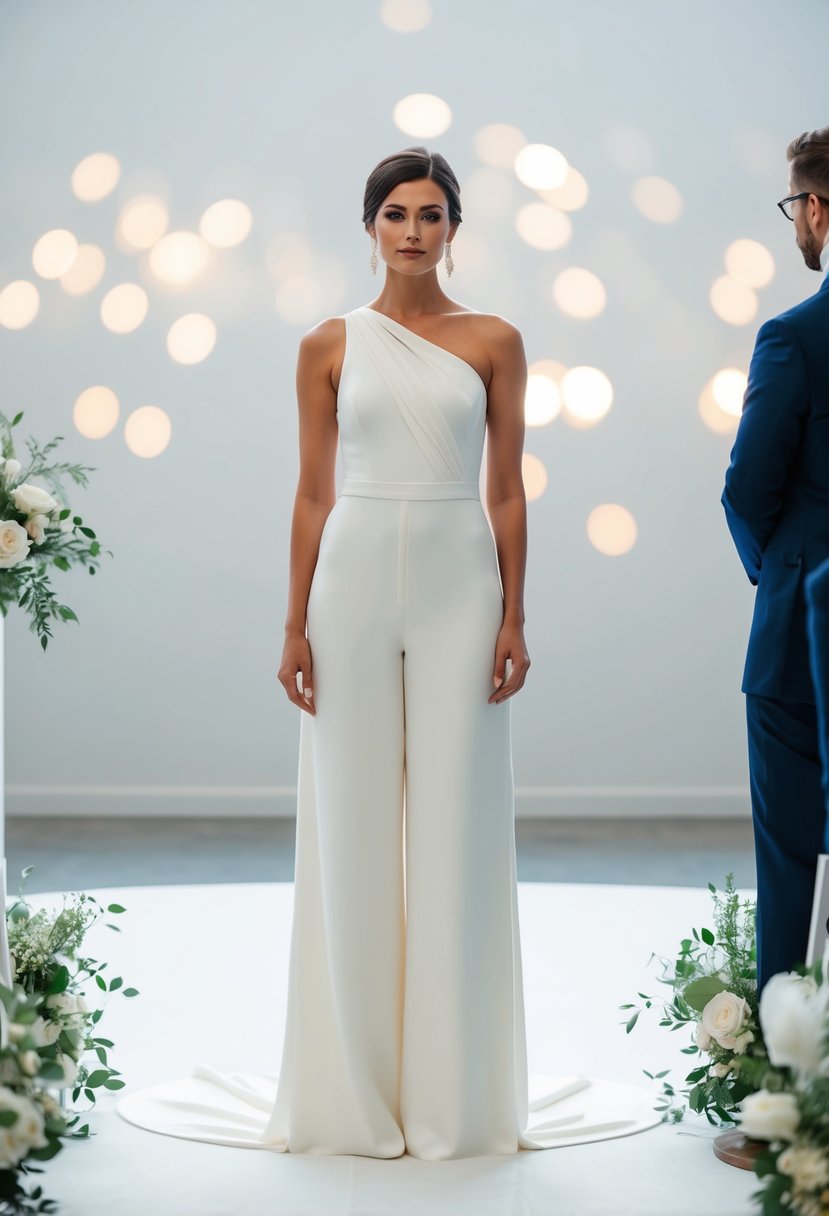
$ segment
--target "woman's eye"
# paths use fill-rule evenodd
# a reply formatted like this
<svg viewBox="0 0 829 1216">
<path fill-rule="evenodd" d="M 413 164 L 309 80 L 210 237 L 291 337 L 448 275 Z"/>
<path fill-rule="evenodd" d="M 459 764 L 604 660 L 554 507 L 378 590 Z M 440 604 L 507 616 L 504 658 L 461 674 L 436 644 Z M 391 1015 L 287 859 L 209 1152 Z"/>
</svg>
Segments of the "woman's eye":
<svg viewBox="0 0 829 1216">
<path fill-rule="evenodd" d="M 436 221 L 439 220 L 439 216 L 434 213 L 427 213 L 423 218 L 431 219 Z M 386 213 L 387 218 L 391 218 L 396 217 L 401 215 L 402 213 L 398 211 L 392 211 Z"/>
</svg>

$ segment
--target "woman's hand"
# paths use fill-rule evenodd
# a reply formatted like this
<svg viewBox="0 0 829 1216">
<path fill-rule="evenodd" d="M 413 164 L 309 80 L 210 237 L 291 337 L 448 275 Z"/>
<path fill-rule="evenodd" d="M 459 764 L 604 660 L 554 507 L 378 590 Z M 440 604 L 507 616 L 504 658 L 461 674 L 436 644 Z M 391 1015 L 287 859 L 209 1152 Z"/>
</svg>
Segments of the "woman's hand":
<svg viewBox="0 0 829 1216">
<path fill-rule="evenodd" d="M 284 687 L 290 700 L 302 709 L 314 716 L 315 712 L 313 700 L 312 677 L 312 659 L 309 641 L 305 634 L 289 633 L 286 638 L 278 678 Z M 298 672 L 302 675 L 302 692 L 300 692 L 297 681 Z"/>
<path fill-rule="evenodd" d="M 531 664 L 524 640 L 523 627 L 519 624 L 505 623 L 499 632 L 496 643 L 495 664 L 493 679 L 497 691 L 492 693 L 488 700 L 489 704 L 498 703 L 517 692 L 524 684 L 527 672 Z M 509 678 L 504 682 L 506 659 L 512 663 Z"/>
</svg>

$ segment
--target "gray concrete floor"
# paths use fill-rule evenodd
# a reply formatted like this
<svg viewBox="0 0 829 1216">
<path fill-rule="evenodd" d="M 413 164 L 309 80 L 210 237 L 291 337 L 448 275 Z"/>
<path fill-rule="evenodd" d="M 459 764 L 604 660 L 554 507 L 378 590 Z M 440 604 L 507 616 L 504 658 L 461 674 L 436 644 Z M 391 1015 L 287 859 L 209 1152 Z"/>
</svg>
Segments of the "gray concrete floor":
<svg viewBox="0 0 829 1216">
<path fill-rule="evenodd" d="M 174 819 L 32 818 L 10 817 L 5 828 L 9 894 L 16 892 L 23 867 L 35 866 L 24 887 L 27 893 L 49 890 L 77 891 L 95 887 L 291 881 L 294 873 L 295 821 L 272 819 Z M 710 881 L 722 890 L 726 873 L 733 872 L 736 887 L 753 888 L 756 884 L 751 821 L 745 819 L 532 819 L 516 820 L 518 881 L 649 885 L 704 886 Z"/>
</svg>

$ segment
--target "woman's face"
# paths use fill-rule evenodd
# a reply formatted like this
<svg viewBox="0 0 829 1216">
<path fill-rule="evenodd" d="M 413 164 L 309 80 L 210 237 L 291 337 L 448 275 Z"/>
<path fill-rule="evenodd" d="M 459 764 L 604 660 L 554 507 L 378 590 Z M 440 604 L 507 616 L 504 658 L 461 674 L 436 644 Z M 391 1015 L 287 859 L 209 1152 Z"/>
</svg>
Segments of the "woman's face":
<svg viewBox="0 0 829 1216">
<path fill-rule="evenodd" d="M 424 178 L 398 184 L 388 195 L 378 211 L 373 228 L 369 225 L 369 233 L 377 238 L 379 254 L 390 267 L 403 274 L 416 274 L 434 268 L 443 256 L 445 244 L 453 238 L 457 225 L 449 224 L 448 201 L 441 187 L 431 179 Z M 421 252 L 419 257 L 409 257 L 400 252 L 411 247 Z"/>
</svg>

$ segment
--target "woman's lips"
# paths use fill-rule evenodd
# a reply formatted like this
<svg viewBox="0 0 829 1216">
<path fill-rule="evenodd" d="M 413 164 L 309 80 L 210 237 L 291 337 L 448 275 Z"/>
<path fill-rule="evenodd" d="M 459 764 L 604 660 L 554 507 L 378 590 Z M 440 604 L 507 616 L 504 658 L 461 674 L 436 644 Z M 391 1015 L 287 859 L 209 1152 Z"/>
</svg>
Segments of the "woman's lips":
<svg viewBox="0 0 829 1216">
<path fill-rule="evenodd" d="M 424 251 L 416 250 L 404 250 L 402 251 L 398 251 L 400 255 L 412 258 L 423 256 Z"/>
</svg>

